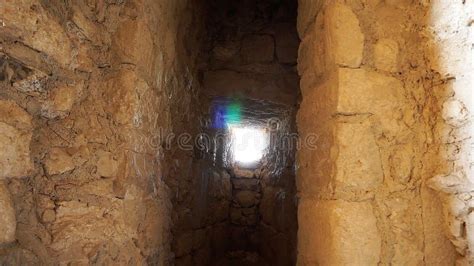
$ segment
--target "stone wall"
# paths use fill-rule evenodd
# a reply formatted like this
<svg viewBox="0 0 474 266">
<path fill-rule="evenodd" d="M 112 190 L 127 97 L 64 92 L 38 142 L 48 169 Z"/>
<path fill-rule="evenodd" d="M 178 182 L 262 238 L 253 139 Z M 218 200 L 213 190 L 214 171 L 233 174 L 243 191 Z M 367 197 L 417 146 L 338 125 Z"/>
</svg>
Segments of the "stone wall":
<svg viewBox="0 0 474 266">
<path fill-rule="evenodd" d="M 473 23 L 474 19 L 474 2 L 435 1 L 429 7 L 427 35 L 430 39 L 425 46 L 429 56 L 429 66 L 436 74 L 433 79 L 438 105 L 436 124 L 433 131 L 437 167 L 434 177 L 427 182 L 429 186 L 439 192 L 442 202 L 446 232 L 449 238 L 462 258 L 458 261 L 459 265 L 474 265 L 474 174 L 473 170 L 474 160 L 473 152 L 474 144 L 474 122 L 473 118 L 474 102 L 473 90 L 474 78 L 474 53 L 473 49 L 474 41 Z"/>
<path fill-rule="evenodd" d="M 299 0 L 298 32 L 302 41 L 299 51 L 298 70 L 301 77 L 302 104 L 298 114 L 298 129 L 303 147 L 298 153 L 297 185 L 299 198 L 298 217 L 298 265 L 376 265 L 453 265 L 459 256 L 449 240 L 440 206 L 441 202 L 436 192 L 427 186 L 429 179 L 445 169 L 446 161 L 437 157 L 447 140 L 440 142 L 438 131 L 441 116 L 445 120 L 458 121 L 461 114 L 462 123 L 454 126 L 456 131 L 469 128 L 469 111 L 458 101 L 445 94 L 444 86 L 453 82 L 453 74 L 462 76 L 459 87 L 468 88 L 466 68 L 458 68 L 448 76 L 435 68 L 438 51 L 429 54 L 439 43 L 431 38 L 432 30 L 446 39 L 460 39 L 466 36 L 466 29 L 451 29 L 443 34 L 447 25 L 469 25 L 466 14 L 457 24 L 440 17 L 441 10 L 452 15 L 451 5 L 446 0 L 433 5 L 425 1 L 317 1 Z M 468 245 L 470 224 L 468 207 L 470 196 L 463 189 L 454 193 L 463 203 L 458 213 L 448 215 L 454 236 L 449 236 L 463 254 L 471 254 L 465 250 Z M 310 133 L 317 133 L 316 149 L 304 145 Z M 464 58 L 469 42 L 463 49 L 451 47 L 454 53 Z M 453 4 L 460 13 L 469 14 L 467 5 Z M 442 20 L 445 25 L 434 29 L 429 19 Z M 448 108 L 459 114 L 441 113 L 442 105 L 455 105 Z M 472 93 L 458 93 L 462 99 L 472 99 Z M 461 159 L 464 169 L 469 169 L 466 159 Z M 446 181 L 444 191 L 453 184 Z M 469 177 L 469 173 L 463 170 L 463 176 Z M 453 152 L 461 150 L 451 146 Z M 460 154 L 467 154 L 467 149 Z"/>
<path fill-rule="evenodd" d="M 0 87 L 0 172 L 1 186 L 0 195 L 1 231 L 0 264 L 139 264 L 170 265 L 174 257 L 171 251 L 172 202 L 175 189 L 169 180 L 190 169 L 188 154 L 176 154 L 166 149 L 160 138 L 176 131 L 193 130 L 190 121 L 197 121 L 193 106 L 197 98 L 196 65 L 200 13 L 194 1 L 47 1 L 24 0 L 3 2 L 0 8 Z"/>
<path fill-rule="evenodd" d="M 348 0 L 299 0 L 297 23 L 294 1 L 155 1 L 149 0 L 99 1 L 18 0 L 0 4 L 0 265 L 60 264 L 207 265 L 229 250 L 257 251 L 272 265 L 318 265 L 455 265 L 473 265 L 474 244 L 473 126 L 473 36 L 474 6 L 472 1 Z M 216 96 L 245 97 L 280 103 L 295 111 L 302 98 L 297 120 L 302 148 L 297 155 L 298 236 L 296 240 L 295 176 L 292 158 L 281 175 L 236 176 L 218 168 L 189 143 L 181 143 L 175 138 L 185 133 L 192 137 L 203 130 L 201 122 L 210 101 Z M 210 19 L 205 33 L 204 17 Z M 307 139 L 315 132 L 318 138 Z"/>
</svg>

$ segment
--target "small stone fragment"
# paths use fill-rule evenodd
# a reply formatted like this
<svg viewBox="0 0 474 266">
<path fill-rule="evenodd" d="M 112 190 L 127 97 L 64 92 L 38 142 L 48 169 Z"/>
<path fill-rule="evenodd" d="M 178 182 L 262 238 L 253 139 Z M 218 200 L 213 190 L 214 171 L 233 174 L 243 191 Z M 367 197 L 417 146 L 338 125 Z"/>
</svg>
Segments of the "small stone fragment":
<svg viewBox="0 0 474 266">
<path fill-rule="evenodd" d="M 72 170 L 75 168 L 72 157 L 62 148 L 52 148 L 49 152 L 45 161 L 45 165 L 46 171 L 49 175 L 55 175 L 64 173 Z"/>
<path fill-rule="evenodd" d="M 99 158 L 97 162 L 97 173 L 102 177 L 115 177 L 117 173 L 118 167 L 118 161 L 113 158 L 113 154 L 109 152 L 102 152 L 99 154 Z"/>
<path fill-rule="evenodd" d="M 59 118 L 63 118 L 67 116 L 73 105 L 76 95 L 76 89 L 74 86 L 62 85 L 52 89 L 49 99 L 42 106 L 41 114 L 45 117 L 50 119 Z"/>
<path fill-rule="evenodd" d="M 54 210 L 48 209 L 44 211 L 42 215 L 42 221 L 46 223 L 49 223 L 54 221 L 56 216 L 56 214 Z"/>
<path fill-rule="evenodd" d="M 389 39 L 381 39 L 375 44 L 374 51 L 374 59 L 375 67 L 381 70 L 392 72 L 396 71 L 397 69 L 398 52 L 399 48 L 397 42 L 393 40 Z"/>
</svg>

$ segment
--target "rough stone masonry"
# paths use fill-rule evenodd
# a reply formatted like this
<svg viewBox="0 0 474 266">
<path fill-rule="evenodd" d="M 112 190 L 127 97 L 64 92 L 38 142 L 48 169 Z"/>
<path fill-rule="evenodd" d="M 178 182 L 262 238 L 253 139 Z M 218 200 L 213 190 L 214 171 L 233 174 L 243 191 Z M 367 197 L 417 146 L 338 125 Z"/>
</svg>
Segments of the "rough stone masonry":
<svg viewBox="0 0 474 266">
<path fill-rule="evenodd" d="M 275 265 L 474 265 L 474 130 L 473 126 L 474 42 L 474 0 L 300 0 L 296 1 L 136 0 L 3 0 L 0 4 L 0 265 L 210 265 L 231 247 L 255 243 L 255 251 Z M 289 109 L 299 109 L 296 118 L 300 140 L 317 133 L 316 150 L 303 146 L 297 153 L 295 163 L 287 166 L 285 175 L 275 179 L 238 178 L 202 159 L 194 150 L 182 150 L 175 141 L 167 148 L 161 137 L 185 132 L 193 135 L 202 131 L 209 95 L 240 95 L 286 104 Z M 235 225 L 262 229 L 248 242 L 239 242 L 245 233 L 229 230 Z M 297 5 L 297 20 L 290 16 Z"/>
</svg>

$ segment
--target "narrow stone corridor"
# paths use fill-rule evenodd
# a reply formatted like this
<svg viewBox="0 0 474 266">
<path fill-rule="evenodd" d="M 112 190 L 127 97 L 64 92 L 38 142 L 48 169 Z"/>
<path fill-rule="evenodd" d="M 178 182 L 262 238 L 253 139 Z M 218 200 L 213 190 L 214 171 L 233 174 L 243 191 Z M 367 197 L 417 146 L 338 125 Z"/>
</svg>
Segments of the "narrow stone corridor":
<svg viewBox="0 0 474 266">
<path fill-rule="evenodd" d="M 0 2 L 0 265 L 21 265 L 293 266 L 384 265 L 474 265 L 474 113 L 474 0 L 162 0 L 4 0 Z"/>
</svg>

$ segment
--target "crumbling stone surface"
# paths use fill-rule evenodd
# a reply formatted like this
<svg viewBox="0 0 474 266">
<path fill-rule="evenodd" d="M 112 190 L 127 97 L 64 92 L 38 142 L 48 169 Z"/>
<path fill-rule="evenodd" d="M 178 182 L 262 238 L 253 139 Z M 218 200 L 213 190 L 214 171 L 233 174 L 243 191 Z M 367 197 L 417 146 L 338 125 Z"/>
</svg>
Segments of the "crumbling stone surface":
<svg viewBox="0 0 474 266">
<path fill-rule="evenodd" d="M 328 54 L 336 64 L 353 68 L 359 67 L 362 61 L 364 46 L 364 36 L 361 30 L 358 19 L 350 7 L 337 1 L 325 8 L 325 21 L 327 28 L 327 35 L 329 39 L 329 43 L 330 49 Z"/>
<path fill-rule="evenodd" d="M 299 244 L 298 262 L 304 265 L 340 265 L 353 264 L 358 265 L 365 264 L 370 265 L 377 264 L 380 260 L 382 240 L 381 235 L 376 225 L 377 221 L 372 206 L 370 202 L 347 202 L 342 200 L 330 201 L 323 201 L 305 200 L 299 203 L 298 215 L 300 220 L 309 219 L 313 219 L 313 225 L 302 223 L 299 230 L 305 231 L 305 235 L 300 235 Z"/>
<path fill-rule="evenodd" d="M 59 118 L 63 118 L 67 116 L 72 108 L 75 100 L 79 93 L 79 89 L 75 86 L 61 85 L 56 87 L 51 90 L 49 98 L 45 102 L 42 106 L 42 110 L 41 112 L 43 116 L 50 119 Z"/>
<path fill-rule="evenodd" d="M 417 4 L 407 1 L 299 1 L 298 32 L 302 41 L 299 51 L 298 70 L 301 77 L 302 101 L 297 120 L 301 140 L 317 133 L 314 147 L 303 147 L 298 153 L 297 185 L 300 197 L 298 213 L 298 264 L 305 265 L 372 264 L 397 264 L 472 265 L 469 233 L 463 235 L 468 224 L 469 214 L 466 208 L 472 196 L 472 185 L 469 179 L 469 151 L 470 107 L 466 100 L 472 98 L 468 91 L 472 78 L 467 72 L 464 54 L 471 53 L 465 40 L 469 30 L 462 21 L 468 21 L 468 13 L 473 5 L 451 4 L 447 2 Z M 356 251 L 340 246 L 356 241 L 361 249 Z M 350 223 L 365 229 L 359 233 Z M 366 214 L 365 219 L 355 217 L 360 213 Z M 359 234 L 368 236 L 358 241 Z M 441 198 L 431 188 L 441 192 Z"/>
<path fill-rule="evenodd" d="M 0 253 L 1 265 L 74 265 L 79 264 L 208 265 L 229 250 L 260 264 L 256 251 L 272 265 L 425 265 L 472 265 L 474 261 L 473 171 L 472 30 L 474 7 L 473 1 L 394 1 L 299 0 L 296 28 L 301 41 L 296 62 L 298 39 L 294 27 L 297 1 L 210 1 L 206 13 L 201 1 L 54 1 L 24 0 L 3 2 L 0 6 Z M 198 134 L 201 120 L 210 99 L 217 96 L 247 97 L 283 103 L 291 110 L 299 106 L 298 133 L 305 145 L 298 152 L 296 165 L 291 158 L 282 175 L 276 178 L 263 172 L 221 170 L 189 149 L 180 149 L 176 140 L 167 143 L 161 137 L 183 133 Z M 209 14 L 208 33 L 203 33 L 205 14 Z M 298 225 L 295 207 L 298 202 Z"/>
<path fill-rule="evenodd" d="M 374 49 L 374 59 L 375 67 L 378 69 L 390 72 L 395 72 L 398 68 L 398 57 L 399 47 L 397 42 L 393 40 L 389 39 L 381 39 L 375 44 Z"/>
<path fill-rule="evenodd" d="M 472 12 L 474 8 L 473 3 L 454 3 L 447 1 L 440 1 L 431 5 L 432 13 L 429 23 L 432 37 L 427 44 L 430 58 L 429 66 L 438 74 L 434 82 L 440 86 L 436 94 L 439 105 L 438 115 L 442 118 L 437 120 L 434 132 L 435 145 L 441 152 L 437 154 L 436 161 L 439 165 L 432 173 L 432 178 L 427 182 L 429 187 L 437 191 L 443 205 L 444 225 L 448 236 L 458 252 L 462 257 L 456 262 L 460 265 L 472 265 L 474 261 L 474 234 L 472 230 L 472 199 L 474 195 L 473 166 L 473 139 L 474 126 L 472 113 L 474 108 L 472 89 L 474 78 L 472 74 L 472 60 L 463 55 L 472 54 L 472 41 L 467 41 L 472 34 Z"/>
<path fill-rule="evenodd" d="M 171 225 L 173 192 L 184 190 L 182 184 L 175 186 L 171 180 L 190 172 L 191 164 L 174 171 L 176 164 L 187 162 L 192 151 L 181 154 L 165 149 L 158 139 L 174 131 L 197 131 L 189 121 L 197 121 L 198 112 L 191 112 L 196 101 L 197 79 L 196 57 L 199 49 L 188 52 L 190 46 L 201 47 L 197 35 L 201 29 L 194 3 L 169 1 L 161 3 L 133 1 L 105 2 L 51 2 L 35 0 L 1 4 L 2 22 L 0 29 L 1 52 L 0 57 L 0 149 L 0 179 L 10 179 L 1 196 L 11 195 L 12 204 L 3 200 L 0 209 L 4 212 L 1 230 L 6 241 L 18 244 L 0 247 L 0 264 L 137 264 L 168 265 L 173 264 Z M 192 205 L 191 198 L 186 198 L 186 204 Z M 9 178 L 27 177 L 19 180 Z"/>
<path fill-rule="evenodd" d="M 377 186 L 381 185 L 383 180 L 383 172 L 380 152 L 376 142 L 374 134 L 368 121 L 351 123 L 349 122 L 343 123 L 339 123 L 336 128 L 337 132 L 336 140 L 338 152 L 335 164 L 335 182 L 336 190 L 340 190 L 344 191 L 351 190 L 370 191 L 377 188 Z"/>
<path fill-rule="evenodd" d="M 116 176 L 118 172 L 119 162 L 116 160 L 111 152 L 108 152 L 102 151 L 99 155 L 97 162 L 97 172 L 100 176 L 105 177 L 110 177 L 108 178 L 114 177 Z"/>
<path fill-rule="evenodd" d="M 50 175 L 55 175 L 64 173 L 73 170 L 75 167 L 72 157 L 70 156 L 64 148 L 53 148 L 48 152 L 48 157 L 45 161 L 45 165 L 46 173 Z"/>
</svg>

